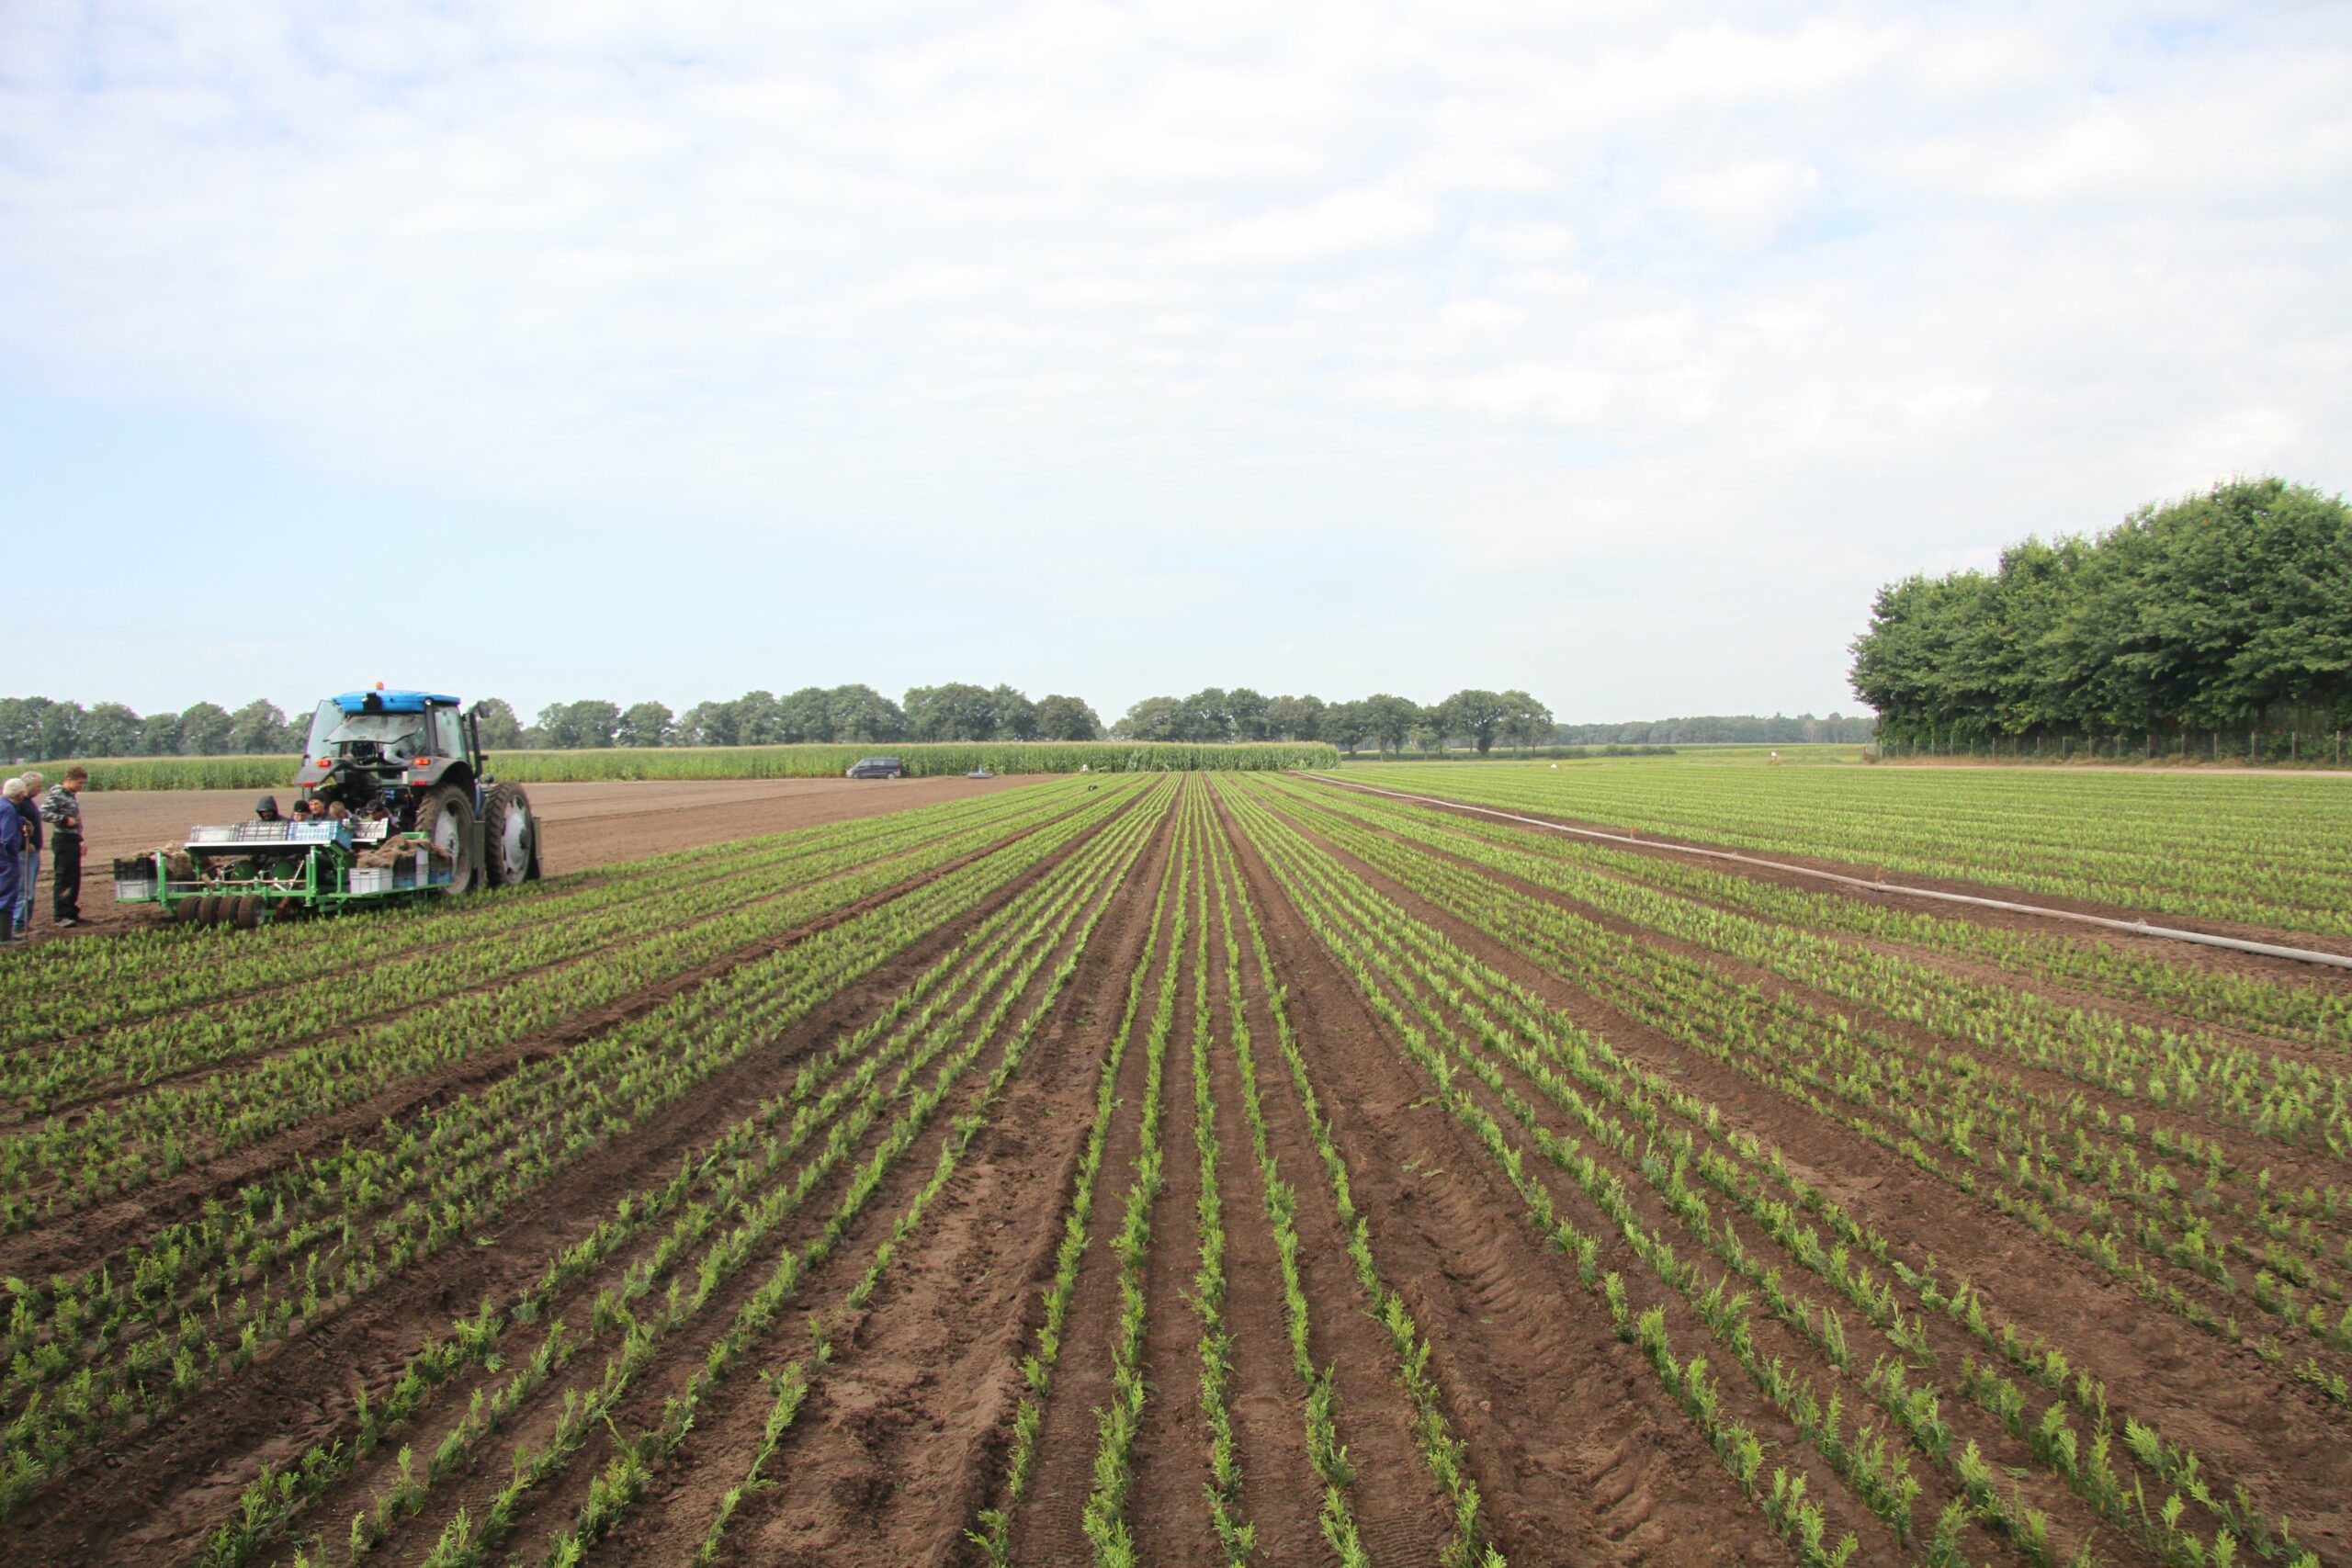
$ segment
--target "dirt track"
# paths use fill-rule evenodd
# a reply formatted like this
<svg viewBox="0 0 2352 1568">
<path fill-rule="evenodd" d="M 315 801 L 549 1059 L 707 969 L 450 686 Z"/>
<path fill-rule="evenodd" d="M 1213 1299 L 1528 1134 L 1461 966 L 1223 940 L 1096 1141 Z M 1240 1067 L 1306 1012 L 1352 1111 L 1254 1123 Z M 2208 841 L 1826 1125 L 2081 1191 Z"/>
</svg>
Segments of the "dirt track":
<svg viewBox="0 0 2352 1568">
<path fill-rule="evenodd" d="M 854 781 L 842 779 L 667 781 L 533 784 L 527 790 L 544 823 L 543 872 L 551 875 L 681 850 L 983 795 L 1037 781 L 1033 775 L 977 780 L 959 777 Z M 83 803 L 89 833 L 83 905 L 85 930 L 103 930 L 153 917 L 151 909 L 117 908 L 106 871 L 110 860 L 180 840 L 193 824 L 238 821 L 252 814 L 258 791 L 174 791 L 86 794 Z M 44 873 L 31 934 L 39 941 L 50 936 L 50 885 Z"/>
</svg>

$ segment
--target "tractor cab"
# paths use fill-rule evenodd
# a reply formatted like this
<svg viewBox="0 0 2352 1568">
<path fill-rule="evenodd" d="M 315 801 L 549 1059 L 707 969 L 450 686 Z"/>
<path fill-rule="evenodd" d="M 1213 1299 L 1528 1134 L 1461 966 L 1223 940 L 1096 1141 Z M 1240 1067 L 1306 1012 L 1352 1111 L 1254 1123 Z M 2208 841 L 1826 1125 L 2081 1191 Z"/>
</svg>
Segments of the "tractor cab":
<svg viewBox="0 0 2352 1568">
<path fill-rule="evenodd" d="M 356 812 L 389 792 L 435 787 L 445 783 L 460 784 L 470 794 L 482 771 L 481 751 L 472 717 L 461 712 L 457 698 L 441 694 L 379 689 L 345 694 L 322 702 L 313 715 L 297 784 L 314 794 L 341 799 Z"/>
</svg>

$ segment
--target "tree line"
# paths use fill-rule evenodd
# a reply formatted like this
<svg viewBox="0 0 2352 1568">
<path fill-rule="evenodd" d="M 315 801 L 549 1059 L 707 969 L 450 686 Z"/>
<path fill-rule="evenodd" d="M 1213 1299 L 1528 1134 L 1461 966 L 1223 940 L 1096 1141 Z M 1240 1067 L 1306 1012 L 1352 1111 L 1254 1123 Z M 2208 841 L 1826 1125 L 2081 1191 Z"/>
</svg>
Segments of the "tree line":
<svg viewBox="0 0 2352 1568">
<path fill-rule="evenodd" d="M 1531 747 L 1553 742 L 1557 727 L 1550 709 L 1525 692 L 1464 689 L 1431 705 L 1386 693 L 1334 704 L 1316 696 L 1264 695 L 1250 688 L 1207 688 L 1185 697 L 1148 696 L 1131 706 L 1111 731 L 1118 739 L 1204 742 L 1276 740 L 1329 742 L 1351 754 L 1365 748 L 1398 754 L 1409 749 L 1434 754 L 1459 744 L 1484 755 L 1495 746 Z"/>
<path fill-rule="evenodd" d="M 1510 750 L 1557 745 L 1858 742 L 1871 739 L 1870 717 L 1713 716 L 1616 724 L 1561 724 L 1527 692 L 1465 689 L 1429 705 L 1387 693 L 1336 703 L 1311 694 L 1266 696 L 1250 688 L 1206 688 L 1184 697 L 1155 696 L 1137 702 L 1107 731 L 1091 705 L 1058 693 L 1034 700 L 1006 684 L 947 683 L 910 689 L 898 703 L 865 684 L 803 688 L 780 696 L 763 689 L 676 711 L 656 700 L 626 705 L 597 699 L 549 704 L 527 720 L 509 703 L 492 696 L 474 705 L 488 750 L 573 750 L 821 743 L 876 745 L 904 741 L 1096 740 L 1106 738 L 1179 742 L 1327 741 L 1347 751 L 1438 754 L 1453 748 Z M 232 711 L 212 703 L 142 716 L 119 702 L 83 705 L 40 697 L 0 698 L 0 758 L 28 761 L 74 757 L 285 755 L 300 750 L 310 717 L 258 698 Z"/>
<path fill-rule="evenodd" d="M 1822 718 L 1808 713 L 1793 716 L 1704 716 L 1611 724 L 1564 724 L 1558 727 L 1558 742 L 1570 745 L 1676 745 L 1717 744 L 1783 745 L 1832 743 L 1862 744 L 1872 739 L 1876 720 L 1869 715 L 1848 716 L 1833 712 Z"/>
<path fill-rule="evenodd" d="M 2220 484 L 2202 496 L 2140 509 L 2113 529 L 2090 536 L 2031 537 L 2003 551 L 1996 571 L 1910 577 L 1879 590 L 1868 629 L 1853 641 L 1852 690 L 1879 713 L 1881 739 L 1939 750 L 2107 743 L 2127 752 L 2211 745 L 2215 753 L 2298 755 L 2352 719 L 2352 515 L 2342 499 L 2273 477 Z"/>
</svg>

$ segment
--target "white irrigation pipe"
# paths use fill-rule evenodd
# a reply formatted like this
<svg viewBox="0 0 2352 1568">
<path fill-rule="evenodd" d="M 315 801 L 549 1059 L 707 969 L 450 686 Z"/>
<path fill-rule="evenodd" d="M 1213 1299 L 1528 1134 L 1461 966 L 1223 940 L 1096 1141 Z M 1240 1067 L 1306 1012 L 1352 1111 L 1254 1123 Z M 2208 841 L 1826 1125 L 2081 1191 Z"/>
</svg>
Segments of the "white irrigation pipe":
<svg viewBox="0 0 2352 1568">
<path fill-rule="evenodd" d="M 2152 925 L 2143 920 L 2126 920 L 1976 896 L 1902 886 L 1724 851 L 1576 827 L 1444 798 L 1408 794 L 1319 775 L 1306 775 L 1333 785 L 1451 809 L 1470 812 L 1579 837 L 1733 862 L 1875 892 L 1967 905 L 2090 925 L 2127 932 L 2352 970 L 2352 956 L 2233 938 L 2182 929 Z"/>
</svg>

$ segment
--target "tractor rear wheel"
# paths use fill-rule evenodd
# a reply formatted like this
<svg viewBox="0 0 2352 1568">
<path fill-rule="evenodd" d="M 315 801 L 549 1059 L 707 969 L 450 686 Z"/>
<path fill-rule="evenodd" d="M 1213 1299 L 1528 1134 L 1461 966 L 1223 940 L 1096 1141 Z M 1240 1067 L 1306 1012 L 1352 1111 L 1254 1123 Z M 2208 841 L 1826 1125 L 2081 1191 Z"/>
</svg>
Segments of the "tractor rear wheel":
<svg viewBox="0 0 2352 1568">
<path fill-rule="evenodd" d="M 460 895 L 472 889 L 479 869 L 474 863 L 471 844 L 474 812 L 469 794 L 454 784 L 446 784 L 430 791 L 417 806 L 413 829 L 424 834 L 447 855 L 450 870 L 449 892 Z"/>
<path fill-rule="evenodd" d="M 528 878 L 537 854 L 537 825 L 526 793 L 518 784 L 503 783 L 494 785 L 487 794 L 481 816 L 485 863 L 481 869 L 486 886 L 518 886 Z"/>
</svg>

